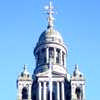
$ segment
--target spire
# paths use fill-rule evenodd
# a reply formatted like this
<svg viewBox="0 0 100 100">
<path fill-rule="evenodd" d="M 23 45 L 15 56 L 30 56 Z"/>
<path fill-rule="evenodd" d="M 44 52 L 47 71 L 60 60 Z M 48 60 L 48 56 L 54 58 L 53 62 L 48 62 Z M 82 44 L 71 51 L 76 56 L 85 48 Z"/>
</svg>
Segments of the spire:
<svg viewBox="0 0 100 100">
<path fill-rule="evenodd" d="M 27 67 L 24 63 L 24 67 L 23 74 L 29 74 L 28 70 L 27 72 Z"/>
<path fill-rule="evenodd" d="M 25 63 L 24 66 L 24 71 L 25 73 L 27 69 Z"/>
<path fill-rule="evenodd" d="M 53 28 L 54 24 L 54 16 L 53 18 L 54 10 L 54 6 L 52 5 L 52 1 L 50 1 L 49 6 L 46 6 L 45 9 L 47 10 L 48 18 L 48 28 Z"/>
<path fill-rule="evenodd" d="M 75 72 L 74 70 L 75 74 L 75 75 L 79 75 L 80 73 L 78 66 L 78 64 L 75 64 Z"/>
<path fill-rule="evenodd" d="M 78 65 L 79 64 L 75 64 L 75 70 L 79 70 Z"/>
<path fill-rule="evenodd" d="M 77 76 L 82 75 L 82 74 L 79 69 L 78 64 L 75 64 L 74 76 Z"/>
</svg>

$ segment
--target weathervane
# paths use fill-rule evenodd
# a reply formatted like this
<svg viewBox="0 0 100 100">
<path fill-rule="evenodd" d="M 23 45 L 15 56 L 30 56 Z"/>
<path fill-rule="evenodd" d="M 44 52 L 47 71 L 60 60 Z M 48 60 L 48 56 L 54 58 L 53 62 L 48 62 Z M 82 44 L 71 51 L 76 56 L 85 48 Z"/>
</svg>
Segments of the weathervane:
<svg viewBox="0 0 100 100">
<path fill-rule="evenodd" d="M 54 16 L 53 18 L 54 10 L 54 6 L 52 5 L 52 1 L 50 1 L 49 6 L 45 6 L 45 10 L 47 10 L 48 18 L 48 28 L 53 28 L 54 24 Z"/>
</svg>

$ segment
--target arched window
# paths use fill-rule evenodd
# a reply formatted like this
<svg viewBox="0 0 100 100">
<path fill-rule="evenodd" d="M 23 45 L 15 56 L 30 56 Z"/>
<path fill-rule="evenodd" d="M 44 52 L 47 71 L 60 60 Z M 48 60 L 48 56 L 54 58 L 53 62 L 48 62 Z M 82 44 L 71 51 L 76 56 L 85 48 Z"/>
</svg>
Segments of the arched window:
<svg viewBox="0 0 100 100">
<path fill-rule="evenodd" d="M 83 95 L 82 90 L 80 87 L 77 87 L 75 92 L 77 96 L 77 98 L 82 98 Z"/>
<path fill-rule="evenodd" d="M 22 100 L 27 99 L 28 99 L 28 91 L 26 87 L 25 86 L 22 90 Z"/>
</svg>

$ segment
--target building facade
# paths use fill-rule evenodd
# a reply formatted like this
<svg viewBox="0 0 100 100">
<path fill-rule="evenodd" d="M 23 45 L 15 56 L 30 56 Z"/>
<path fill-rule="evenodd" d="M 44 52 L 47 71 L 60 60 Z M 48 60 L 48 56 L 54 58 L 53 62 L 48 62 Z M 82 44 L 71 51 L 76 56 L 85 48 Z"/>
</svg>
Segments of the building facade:
<svg viewBox="0 0 100 100">
<path fill-rule="evenodd" d="M 73 76 L 70 76 L 66 67 L 66 61 L 68 53 L 68 49 L 67 46 L 65 46 L 63 39 L 59 32 L 54 28 L 54 18 L 53 16 L 54 12 L 52 4 L 52 2 L 50 2 L 50 4 L 47 8 L 46 6 L 48 17 L 48 25 L 46 30 L 41 34 L 34 50 L 34 54 L 36 61 L 36 66 L 32 76 L 30 75 L 26 68 L 25 64 L 24 67 L 24 69 L 22 73 L 18 76 L 17 83 L 17 90 L 18 88 L 17 96 L 17 100 L 86 100 L 85 93 L 85 79 L 83 75 L 79 70 L 78 65 L 75 65 L 75 69 L 72 75 Z"/>
</svg>

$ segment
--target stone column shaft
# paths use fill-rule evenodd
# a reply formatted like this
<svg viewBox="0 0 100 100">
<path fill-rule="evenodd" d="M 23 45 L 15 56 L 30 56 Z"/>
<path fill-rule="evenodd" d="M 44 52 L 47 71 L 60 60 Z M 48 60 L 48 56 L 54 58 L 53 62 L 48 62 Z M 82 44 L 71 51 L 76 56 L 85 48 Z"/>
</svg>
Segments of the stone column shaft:
<svg viewBox="0 0 100 100">
<path fill-rule="evenodd" d="M 41 92 L 42 87 L 41 86 L 41 82 L 39 82 L 39 100 L 43 100 L 40 98 L 42 97 Z"/>
<path fill-rule="evenodd" d="M 57 52 L 56 54 L 56 48 L 54 48 L 54 63 L 56 63 L 56 58 L 57 54 L 56 56 Z"/>
<path fill-rule="evenodd" d="M 49 48 L 47 46 L 46 51 L 46 63 L 50 62 L 49 61 Z"/>
<path fill-rule="evenodd" d="M 63 100 L 65 100 L 65 95 L 64 86 L 64 82 L 61 82 L 61 84 L 62 96 L 61 95 L 62 99 Z"/>
<path fill-rule="evenodd" d="M 18 86 L 18 92 L 17 96 L 18 100 L 21 100 L 22 98 L 22 88 L 24 87 Z"/>
<path fill-rule="evenodd" d="M 60 100 L 60 86 L 58 81 L 57 84 L 57 100 Z"/>
<path fill-rule="evenodd" d="M 28 95 L 28 99 L 31 100 L 31 86 L 29 84 L 29 90 Z"/>
<path fill-rule="evenodd" d="M 64 65 L 66 69 L 66 54 L 64 54 Z"/>
<path fill-rule="evenodd" d="M 46 86 L 46 82 L 44 82 L 43 85 L 44 86 L 43 89 L 43 100 L 46 100 L 47 99 L 47 95 L 46 90 L 47 89 Z"/>
<path fill-rule="evenodd" d="M 62 50 L 60 50 L 60 63 L 62 66 Z"/>
</svg>

